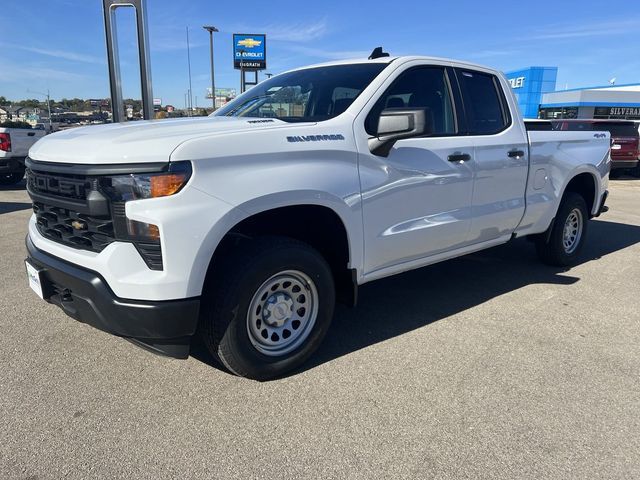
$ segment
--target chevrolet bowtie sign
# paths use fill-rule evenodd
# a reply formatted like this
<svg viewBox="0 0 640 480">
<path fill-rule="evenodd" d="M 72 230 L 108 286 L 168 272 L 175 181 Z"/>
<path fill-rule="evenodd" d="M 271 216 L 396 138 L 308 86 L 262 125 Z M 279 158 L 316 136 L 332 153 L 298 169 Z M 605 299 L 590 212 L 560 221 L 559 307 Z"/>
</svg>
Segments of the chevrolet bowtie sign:
<svg viewBox="0 0 640 480">
<path fill-rule="evenodd" d="M 266 69 L 266 35 L 262 34 L 233 34 L 233 45 L 234 69 L 257 70 Z"/>
</svg>

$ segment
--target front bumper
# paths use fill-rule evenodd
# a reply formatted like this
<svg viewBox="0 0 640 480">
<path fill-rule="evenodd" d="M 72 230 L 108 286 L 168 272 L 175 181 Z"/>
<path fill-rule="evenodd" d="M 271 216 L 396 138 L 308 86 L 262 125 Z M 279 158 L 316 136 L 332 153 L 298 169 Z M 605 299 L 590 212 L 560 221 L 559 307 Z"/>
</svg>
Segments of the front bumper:
<svg viewBox="0 0 640 480">
<path fill-rule="evenodd" d="M 123 299 L 116 296 L 101 275 L 93 271 L 66 262 L 36 248 L 28 236 L 26 242 L 29 262 L 40 271 L 44 297 L 47 302 L 58 305 L 70 317 L 109 333 L 126 338 L 148 349 L 177 358 L 186 358 L 189 354 L 190 340 L 196 330 L 198 320 L 200 301 L 199 297 L 165 301 L 144 301 Z"/>
</svg>

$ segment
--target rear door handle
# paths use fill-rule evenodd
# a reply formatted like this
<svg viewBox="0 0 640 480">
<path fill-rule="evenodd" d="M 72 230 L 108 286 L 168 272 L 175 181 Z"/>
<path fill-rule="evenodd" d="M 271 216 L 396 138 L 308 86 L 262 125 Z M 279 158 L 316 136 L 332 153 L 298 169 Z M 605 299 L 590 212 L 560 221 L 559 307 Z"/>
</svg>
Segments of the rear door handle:
<svg viewBox="0 0 640 480">
<path fill-rule="evenodd" d="M 452 154 L 447 157 L 448 161 L 453 162 L 463 162 L 468 161 L 472 158 L 471 157 L 468 153 L 456 153 Z"/>
<path fill-rule="evenodd" d="M 512 150 L 508 152 L 508 157 L 513 158 L 517 158 L 524 157 L 525 154 L 524 151 L 520 150 Z"/>
</svg>

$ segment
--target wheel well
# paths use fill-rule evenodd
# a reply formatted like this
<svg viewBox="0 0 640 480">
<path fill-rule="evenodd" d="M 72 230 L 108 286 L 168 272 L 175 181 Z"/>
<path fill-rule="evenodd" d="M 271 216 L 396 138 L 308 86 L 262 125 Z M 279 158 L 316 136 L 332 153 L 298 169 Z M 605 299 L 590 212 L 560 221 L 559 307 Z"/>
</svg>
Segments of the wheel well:
<svg viewBox="0 0 640 480">
<path fill-rule="evenodd" d="M 592 213 L 595 200 L 596 184 L 592 175 L 588 173 L 582 173 L 573 178 L 566 187 L 565 192 L 572 192 L 580 194 L 584 199 L 587 205 L 590 216 Z"/>
<path fill-rule="evenodd" d="M 216 272 L 216 265 L 235 248 L 241 248 L 242 243 L 260 236 L 284 236 L 297 239 L 315 248 L 327 261 L 332 271 L 336 288 L 337 300 L 348 305 L 355 305 L 357 298 L 357 283 L 353 272 L 348 268 L 349 258 L 349 245 L 346 229 L 340 217 L 330 208 L 316 205 L 297 205 L 277 208 L 256 214 L 243 220 L 232 228 L 223 238 L 216 249 L 210 262 L 207 276 Z"/>
</svg>

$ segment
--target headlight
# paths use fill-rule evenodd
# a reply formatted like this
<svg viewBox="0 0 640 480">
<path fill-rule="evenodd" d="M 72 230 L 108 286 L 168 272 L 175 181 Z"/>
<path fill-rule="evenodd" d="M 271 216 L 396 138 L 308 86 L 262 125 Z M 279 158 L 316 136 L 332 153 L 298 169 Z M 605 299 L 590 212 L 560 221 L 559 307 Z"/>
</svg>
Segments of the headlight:
<svg viewBox="0 0 640 480">
<path fill-rule="evenodd" d="M 158 173 L 149 173 L 109 176 L 101 178 L 101 190 L 105 192 L 112 200 L 118 202 L 162 197 L 176 194 L 187 184 L 192 172 L 191 163 L 188 161 L 170 163 L 167 171 Z"/>
<path fill-rule="evenodd" d="M 186 185 L 192 174 L 191 162 L 187 161 L 171 162 L 165 172 L 137 173 L 125 175 L 102 176 L 97 179 L 100 186 L 99 190 L 111 199 L 111 211 L 116 239 L 133 243 L 151 270 L 163 270 L 162 252 L 160 238 L 160 230 L 157 225 L 145 223 L 127 218 L 125 214 L 125 203 L 129 201 L 163 197 L 176 194 Z"/>
</svg>

